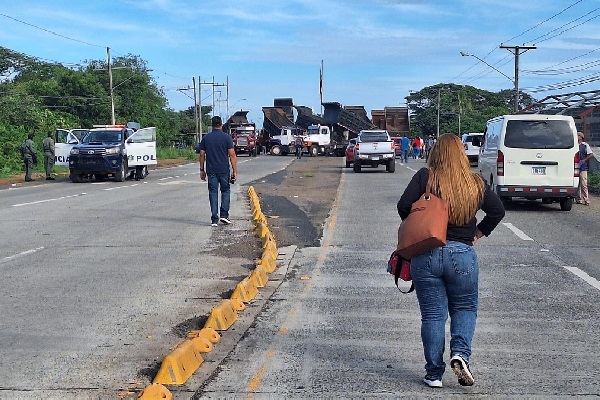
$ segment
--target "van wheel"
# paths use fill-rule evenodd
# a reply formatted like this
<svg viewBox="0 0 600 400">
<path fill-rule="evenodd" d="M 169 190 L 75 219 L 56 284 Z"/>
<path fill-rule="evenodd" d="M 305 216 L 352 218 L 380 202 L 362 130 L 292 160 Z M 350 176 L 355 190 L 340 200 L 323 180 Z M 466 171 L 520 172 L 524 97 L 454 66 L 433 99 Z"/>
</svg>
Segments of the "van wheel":
<svg viewBox="0 0 600 400">
<path fill-rule="evenodd" d="M 573 200 L 574 199 L 570 197 L 568 198 L 564 198 L 560 200 L 560 207 L 562 211 L 570 211 L 572 208 Z"/>
</svg>

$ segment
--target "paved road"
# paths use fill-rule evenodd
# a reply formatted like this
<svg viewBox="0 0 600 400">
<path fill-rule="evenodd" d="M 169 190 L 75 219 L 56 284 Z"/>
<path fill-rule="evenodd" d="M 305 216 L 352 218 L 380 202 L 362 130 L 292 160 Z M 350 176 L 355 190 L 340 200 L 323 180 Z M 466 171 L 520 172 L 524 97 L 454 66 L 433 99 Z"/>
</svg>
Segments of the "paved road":
<svg viewBox="0 0 600 400">
<path fill-rule="evenodd" d="M 420 320 L 415 296 L 399 294 L 385 270 L 385 263 L 395 243 L 395 234 L 399 221 L 394 205 L 413 174 L 424 163 L 418 161 L 398 166 L 395 174 L 366 169 L 360 175 L 345 170 L 322 245 L 297 251 L 287 268 L 287 274 L 237 346 L 195 395 L 199 398 L 281 398 L 456 397 L 529 398 L 600 397 L 600 370 L 598 324 L 600 297 L 600 277 L 598 237 L 600 226 L 597 203 L 591 207 L 575 206 L 571 212 L 560 212 L 558 205 L 543 205 L 539 202 L 516 203 L 508 206 L 506 217 L 491 237 L 482 240 L 476 245 L 481 264 L 480 309 L 472 362 L 476 385 L 469 388 L 459 386 L 450 370 L 444 375 L 444 389 L 431 389 L 421 383 L 424 363 L 419 336 Z M 189 398 L 189 393 L 174 391 L 176 398 Z"/>
<path fill-rule="evenodd" d="M 250 216 L 246 188 L 239 186 L 286 167 L 293 157 L 239 157 L 239 183 L 233 186 L 231 215 L 234 225 L 211 228 L 206 183 L 200 183 L 197 163 L 153 172 L 144 180 L 137 181 L 72 184 L 66 179 L 48 183 L 43 181 L 0 190 L 0 316 L 0 398 L 116 398 L 119 390 L 144 387 L 154 375 L 162 359 L 188 330 L 200 328 L 198 321 L 253 268 L 252 259 L 260 254 L 257 238 L 250 232 Z M 239 242 L 256 242 L 256 254 L 236 253 Z"/>
</svg>

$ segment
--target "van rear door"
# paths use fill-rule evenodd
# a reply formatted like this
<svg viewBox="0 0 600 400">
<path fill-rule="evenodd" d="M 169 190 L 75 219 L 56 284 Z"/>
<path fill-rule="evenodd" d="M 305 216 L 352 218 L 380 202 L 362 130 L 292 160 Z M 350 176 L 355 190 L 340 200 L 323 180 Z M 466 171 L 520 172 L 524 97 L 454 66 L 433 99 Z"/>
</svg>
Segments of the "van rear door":
<svg viewBox="0 0 600 400">
<path fill-rule="evenodd" d="M 574 176 L 574 159 L 577 148 L 576 132 L 574 126 L 567 119 L 543 119 L 539 120 L 507 120 L 503 146 L 504 150 L 504 185 L 557 186 L 577 186 L 577 182 Z"/>
</svg>

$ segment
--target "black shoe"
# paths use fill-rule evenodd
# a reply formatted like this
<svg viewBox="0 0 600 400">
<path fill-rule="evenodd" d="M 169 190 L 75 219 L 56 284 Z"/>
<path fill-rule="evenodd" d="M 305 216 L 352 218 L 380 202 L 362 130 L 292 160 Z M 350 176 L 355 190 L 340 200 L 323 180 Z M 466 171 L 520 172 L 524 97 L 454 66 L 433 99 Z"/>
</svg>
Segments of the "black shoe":
<svg viewBox="0 0 600 400">
<path fill-rule="evenodd" d="M 34 179 L 25 179 L 26 182 L 30 182 L 35 180 Z"/>
<path fill-rule="evenodd" d="M 46 180 L 55 180 L 55 178 L 53 177 L 47 177 Z"/>
</svg>

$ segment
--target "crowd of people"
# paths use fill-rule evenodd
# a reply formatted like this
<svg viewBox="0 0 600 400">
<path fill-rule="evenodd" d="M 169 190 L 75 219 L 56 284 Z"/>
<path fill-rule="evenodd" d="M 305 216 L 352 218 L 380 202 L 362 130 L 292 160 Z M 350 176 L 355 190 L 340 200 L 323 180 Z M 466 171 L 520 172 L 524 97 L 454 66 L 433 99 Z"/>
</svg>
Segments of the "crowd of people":
<svg viewBox="0 0 600 400">
<path fill-rule="evenodd" d="M 408 162 L 408 158 L 417 159 L 427 159 L 432 148 L 436 141 L 435 137 L 432 135 L 428 135 L 423 138 L 416 136 L 412 138 L 406 137 L 402 137 L 399 142 L 400 149 L 397 150 L 401 156 L 401 162 Z"/>
</svg>

